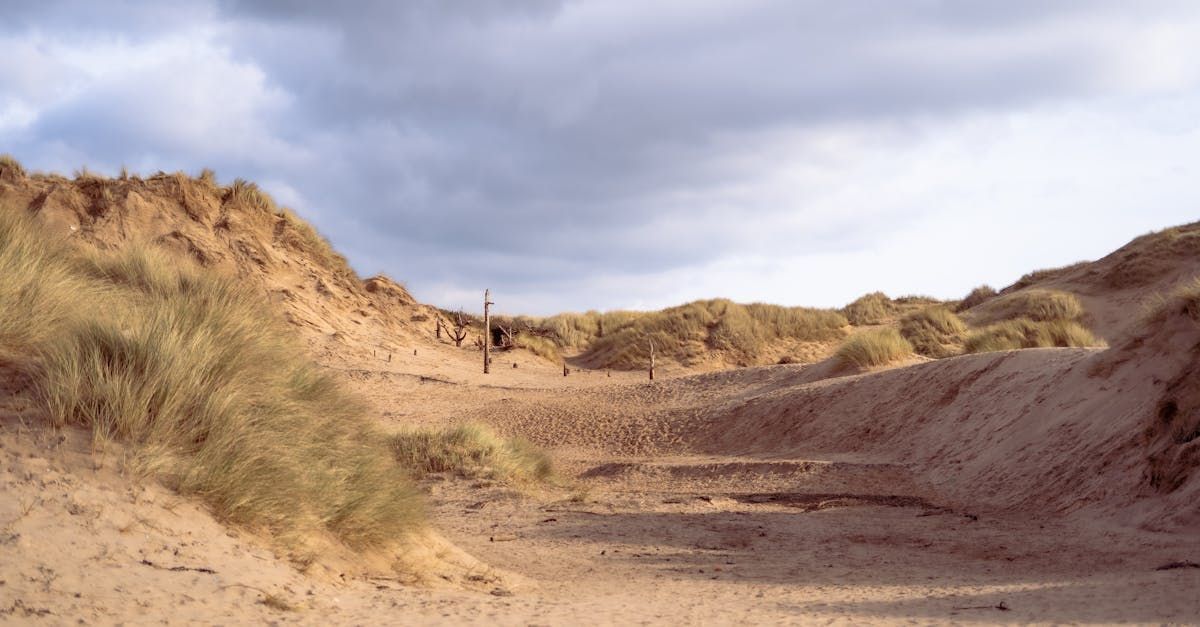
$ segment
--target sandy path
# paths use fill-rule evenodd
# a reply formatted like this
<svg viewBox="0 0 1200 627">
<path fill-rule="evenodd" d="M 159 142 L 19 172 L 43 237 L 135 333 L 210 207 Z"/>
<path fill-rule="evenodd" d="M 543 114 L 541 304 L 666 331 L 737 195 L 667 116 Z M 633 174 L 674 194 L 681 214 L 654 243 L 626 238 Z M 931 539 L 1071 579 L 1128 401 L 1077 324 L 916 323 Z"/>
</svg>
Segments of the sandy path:
<svg viewBox="0 0 1200 627">
<path fill-rule="evenodd" d="M 899 461 L 885 449 L 805 450 L 782 439 L 772 453 L 697 452 L 693 429 L 712 427 L 729 408 L 758 407 L 767 418 L 798 394 L 845 403 L 857 382 L 823 382 L 811 368 L 758 368 L 643 384 L 637 374 L 576 373 L 565 379 L 553 365 L 531 362 L 485 379 L 455 353 L 433 353 L 436 364 L 342 364 L 347 377 L 375 403 L 382 423 L 393 428 L 480 420 L 543 441 L 555 455 L 566 485 L 525 492 L 487 482 L 444 479 L 426 481 L 433 523 L 450 541 L 508 576 L 467 572 L 441 588 L 412 587 L 393 580 L 342 580 L 336 569 L 305 575 L 271 554 L 257 537 L 225 528 L 200 508 L 153 485 L 133 481 L 110 454 L 99 467 L 82 433 L 68 430 L 66 439 L 20 424 L 20 408 L 10 408 L 0 438 L 0 622 L 52 624 L 142 622 L 354 624 L 554 624 L 991 623 L 1200 623 L 1200 568 L 1155 569 L 1175 561 L 1200 561 L 1200 544 L 1194 534 L 1158 533 L 1089 521 L 1085 510 L 1071 516 L 970 506 L 949 497 L 918 463 Z M 881 377 L 883 384 L 909 388 L 919 370 Z M 1063 354 L 1064 368 L 1087 356 Z M 267 602 L 284 600 L 288 611 Z"/>
<path fill-rule="evenodd" d="M 996 507 L 962 505 L 961 490 L 949 499 L 932 479 L 885 450 L 847 446 L 838 454 L 827 445 L 805 456 L 794 446 L 756 445 L 764 454 L 725 455 L 693 452 L 716 445 L 694 439 L 732 408 L 756 407 L 759 424 L 793 403 L 799 392 L 854 403 L 854 385 L 912 388 L 929 375 L 898 372 L 879 383 L 822 380 L 828 373 L 815 368 L 770 367 L 674 379 L 650 385 L 631 377 L 596 387 L 591 375 L 534 379 L 466 377 L 452 391 L 414 382 L 367 388 L 383 406 L 414 406 L 426 425 L 479 420 L 548 445 L 574 483 L 567 489 L 524 496 L 502 487 L 436 482 L 429 485 L 437 524 L 452 541 L 488 563 L 536 581 L 537 590 L 519 591 L 498 618 L 553 623 L 740 623 L 809 622 L 859 624 L 866 622 L 1200 622 L 1200 568 L 1155 570 L 1174 561 L 1200 561 L 1200 542 L 1195 534 L 1158 534 L 1089 520 L 1087 512 L 1067 517 L 1043 510 L 1009 511 Z M 1048 380 L 1025 394 L 1041 395 L 1044 387 L 1063 384 L 1054 368 L 1069 369 L 1091 354 L 1066 351 L 1054 354 L 976 359 L 970 367 L 939 364 L 922 368 L 956 372 L 964 383 L 996 391 L 974 402 L 994 404 L 1007 393 L 986 378 Z M 412 416 L 391 416 L 384 421 L 404 424 Z M 984 447 L 996 436 L 986 424 Z M 765 425 L 757 440 L 770 440 Z"/>
</svg>

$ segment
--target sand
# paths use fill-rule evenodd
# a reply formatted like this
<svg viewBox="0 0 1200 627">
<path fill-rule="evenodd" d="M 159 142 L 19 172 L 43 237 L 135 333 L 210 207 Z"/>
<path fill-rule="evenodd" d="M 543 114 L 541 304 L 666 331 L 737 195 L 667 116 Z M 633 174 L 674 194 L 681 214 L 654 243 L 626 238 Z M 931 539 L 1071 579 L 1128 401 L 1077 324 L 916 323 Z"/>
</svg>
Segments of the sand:
<svg viewBox="0 0 1200 627">
<path fill-rule="evenodd" d="M 143 236 L 258 282 L 308 341 L 312 356 L 367 398 L 384 429 L 480 422 L 530 439 L 551 451 L 560 479 L 552 485 L 531 488 L 438 476 L 424 481 L 433 529 L 411 543 L 425 576 L 379 576 L 344 554 L 304 567 L 275 554 L 255 531 L 224 526 L 203 508 L 130 471 L 121 445 L 94 451 L 89 436 L 76 428 L 52 432 L 0 372 L 0 622 L 20 624 L 585 624 L 1200 623 L 1200 482 L 1195 471 L 1200 441 L 1183 438 L 1200 415 L 1200 324 L 1182 315 L 1147 329 L 1130 304 L 1194 276 L 1194 256 L 1130 258 L 1129 251 L 1043 279 L 1037 286 L 1075 290 L 1112 347 L 1103 349 L 1035 349 L 902 364 L 875 372 L 837 376 L 828 364 L 778 366 L 698 373 L 664 363 L 652 384 L 643 373 L 576 370 L 564 378 L 560 366 L 522 352 L 499 353 L 486 377 L 477 350 L 434 340 L 429 309 L 391 281 L 358 284 L 255 226 L 221 227 L 221 202 L 168 177 L 155 182 L 172 194 L 127 189 L 124 209 L 95 212 L 95 199 L 66 180 L 41 180 L 8 192 L 38 203 L 46 221 L 103 246 Z"/>
<path fill-rule="evenodd" d="M 1030 489 L 1028 477 L 972 449 L 1003 448 L 1002 421 L 991 416 L 940 440 L 941 454 L 927 459 L 922 434 L 850 438 L 863 424 L 844 420 L 856 405 L 865 418 L 896 387 L 948 373 L 993 389 L 987 393 L 960 392 L 972 403 L 991 403 L 1024 389 L 1034 402 L 1041 389 L 1017 378 L 1010 390 L 999 390 L 972 369 L 990 370 L 999 382 L 1032 370 L 1069 369 L 1095 356 L 1094 351 L 1048 350 L 962 358 L 852 377 L 803 382 L 819 368 L 784 366 L 640 382 L 631 374 L 576 373 L 564 378 L 554 366 L 533 361 L 486 376 L 472 372 L 473 352 L 431 348 L 426 357 L 356 369 L 350 381 L 373 400 L 385 425 L 440 424 L 479 419 L 552 445 L 565 485 L 532 490 L 444 478 L 425 482 L 435 527 L 445 538 L 491 568 L 451 571 L 440 585 L 346 577 L 334 571 L 304 574 L 270 553 L 261 537 L 217 524 L 207 512 L 149 482 L 123 474 L 119 449 L 95 454 L 84 432 L 46 432 L 17 406 L 8 408 L 0 443 L 3 530 L 0 540 L 0 618 L 22 622 L 248 622 L 376 624 L 655 624 L 969 622 L 1194 622 L 1200 619 L 1200 568 L 1157 568 L 1200 559 L 1200 540 L 1190 519 L 1171 527 L 1171 517 L 1141 516 L 1160 530 L 1112 513 L 1106 501 L 1080 508 L 1055 497 L 1063 488 Z M 817 438 L 803 431 L 827 426 L 815 421 L 770 433 L 799 393 L 843 404 L 840 432 Z M 994 481 L 972 469 L 972 463 L 993 467 Z M 430 370 L 438 379 L 410 376 L 405 369 Z M 949 441 L 978 442 L 958 453 Z"/>
</svg>

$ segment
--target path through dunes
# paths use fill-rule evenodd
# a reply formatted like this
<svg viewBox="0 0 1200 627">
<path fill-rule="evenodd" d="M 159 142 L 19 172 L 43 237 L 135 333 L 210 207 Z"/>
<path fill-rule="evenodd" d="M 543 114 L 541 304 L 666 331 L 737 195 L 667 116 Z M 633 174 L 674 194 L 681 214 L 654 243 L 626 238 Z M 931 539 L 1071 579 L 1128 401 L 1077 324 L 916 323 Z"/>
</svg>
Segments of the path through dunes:
<svg viewBox="0 0 1200 627">
<path fill-rule="evenodd" d="M 498 619 L 530 611 L 546 620 L 609 622 L 727 622 L 807 619 L 854 623 L 909 619 L 939 621 L 1190 621 L 1200 617 L 1200 568 L 1155 569 L 1200 558 L 1195 480 L 1162 494 L 1147 485 L 1146 426 L 1173 376 L 1191 367 L 1190 352 L 1048 349 L 967 356 L 854 376 L 831 377 L 826 365 L 753 368 L 647 382 L 610 380 L 600 372 L 507 381 L 503 372 L 433 389 L 428 382 L 366 388 L 382 406 L 416 406 L 430 423 L 486 422 L 549 447 L 572 482 L 565 488 L 523 496 L 499 485 L 430 482 L 436 520 L 453 542 L 485 562 L 528 578 L 537 587 L 518 590 Z"/>
<path fill-rule="evenodd" d="M 1095 265 L 1042 274 L 1030 285 L 1077 292 L 1110 343 L 1110 349 L 1035 349 L 908 361 L 859 375 L 836 371 L 830 362 L 734 369 L 703 374 L 666 359 L 652 383 L 643 372 L 570 369 L 525 350 L 496 351 L 491 374 L 482 375 L 480 349 L 436 336 L 435 309 L 416 302 L 402 286 L 382 277 L 361 281 L 316 233 L 246 183 L 218 187 L 210 176 L 157 175 L 146 179 L 32 177 L 0 186 L 0 198 L 35 215 L 51 235 L 99 250 L 120 250 L 140 241 L 255 287 L 307 342 L 307 355 L 363 396 L 370 408 L 353 432 L 379 424 L 386 432 L 480 422 L 543 447 L 555 460 L 559 482 L 524 486 L 443 472 L 420 480 L 432 527 L 388 559 L 333 544 L 327 553 L 281 553 L 257 524 L 225 525 L 198 500 L 172 493 L 128 461 L 139 439 L 104 444 L 73 425 L 57 431 L 28 393 L 33 369 L 0 372 L 0 621 L 119 622 L 150 616 L 205 622 L 581 624 L 634 623 L 1069 621 L 1200 622 L 1200 355 L 1200 283 L 1147 318 L 1134 303 L 1194 276 L 1197 226 L 1179 227 L 1135 242 Z M 352 454 L 315 459 L 332 441 L 321 437 L 307 452 L 295 469 L 321 469 Z M 327 482 L 316 503 L 342 494 L 351 469 Z M 388 469 L 400 447 L 377 433 L 372 439 Z M 390 474 L 362 494 L 380 495 L 406 478 Z M 249 459 L 270 461 L 271 453 L 249 446 Z"/>
</svg>

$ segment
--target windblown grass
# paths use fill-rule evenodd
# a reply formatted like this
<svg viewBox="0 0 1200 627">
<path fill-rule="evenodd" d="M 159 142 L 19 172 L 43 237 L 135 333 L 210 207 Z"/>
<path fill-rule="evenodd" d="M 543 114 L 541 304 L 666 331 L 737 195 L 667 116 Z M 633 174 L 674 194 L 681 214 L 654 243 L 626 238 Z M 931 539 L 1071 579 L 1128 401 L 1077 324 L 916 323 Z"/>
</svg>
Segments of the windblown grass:
<svg viewBox="0 0 1200 627">
<path fill-rule="evenodd" d="M 13 181 L 26 176 L 26 171 L 19 161 L 10 154 L 0 154 L 0 180 L 4 180 Z"/>
<path fill-rule="evenodd" d="M 1180 316 L 1194 320 L 1200 321 L 1200 276 L 1180 285 L 1167 294 L 1154 296 L 1147 301 L 1144 306 L 1144 313 L 1141 322 L 1141 332 L 1143 333 L 1175 316 Z"/>
<path fill-rule="evenodd" d="M 892 319 L 897 312 L 897 306 L 887 295 L 881 292 L 873 292 L 862 296 L 844 307 L 842 312 L 851 324 L 858 326 L 882 324 Z"/>
<path fill-rule="evenodd" d="M 585 313 L 565 313 L 530 322 L 539 328 L 550 332 L 556 344 L 564 349 L 585 349 L 598 339 L 617 332 L 633 323 L 637 319 L 645 314 L 641 312 L 621 311 L 601 312 L 589 311 Z"/>
<path fill-rule="evenodd" d="M 1035 288 L 1008 294 L 991 299 L 974 310 L 972 320 L 977 324 L 986 324 L 1006 320 L 1026 319 L 1039 322 L 1060 321 L 1076 321 L 1083 316 L 1083 308 L 1075 294 L 1061 291 Z"/>
<path fill-rule="evenodd" d="M 527 333 L 522 333 L 517 335 L 516 342 L 517 347 L 525 349 L 538 356 L 552 362 L 559 363 L 563 361 L 563 357 L 558 346 L 550 339 Z"/>
<path fill-rule="evenodd" d="M 392 542 L 421 521 L 421 505 L 402 468 L 394 462 L 385 437 L 377 432 L 360 405 L 341 385 L 308 362 L 303 350 L 256 294 L 232 281 L 135 248 L 116 253 L 83 253 L 52 241 L 28 218 L 12 210 L 0 210 L 0 358 L 30 379 L 34 398 L 56 425 L 75 424 L 91 428 L 98 445 L 112 437 L 135 445 L 137 468 L 185 495 L 196 495 L 224 520 L 269 532 L 291 549 L 302 549 L 313 536 L 331 536 L 359 550 Z"/>
<path fill-rule="evenodd" d="M 276 238 L 286 246 L 315 260 L 321 266 L 336 273 L 352 277 L 353 273 L 346 258 L 337 252 L 326 238 L 318 232 L 314 226 L 301 218 L 291 209 L 285 207 L 277 210 L 276 214 L 283 223 L 275 228 Z M 266 197 L 270 206 L 274 206 L 274 201 L 264 193 L 259 193 Z"/>
<path fill-rule="evenodd" d="M 932 306 L 906 315 L 900 322 L 899 331 L 902 337 L 910 342 L 917 353 L 934 358 L 942 358 L 960 353 L 967 329 L 966 325 L 949 308 L 942 306 Z"/>
<path fill-rule="evenodd" d="M 519 483 L 547 480 L 552 474 L 552 465 L 547 455 L 523 439 L 504 439 L 487 427 L 475 423 L 432 432 L 425 430 L 409 430 L 391 436 L 390 442 L 393 453 L 400 465 L 410 469 L 419 477 L 436 473 L 451 473 L 468 478 L 482 478 Z"/>
<path fill-rule="evenodd" d="M 266 213 L 274 213 L 276 209 L 273 199 L 266 193 L 259 188 L 257 184 L 238 178 L 225 189 L 223 200 L 228 203 L 234 203 L 242 206 L 259 210 Z"/>
<path fill-rule="evenodd" d="M 834 362 L 838 370 L 862 370 L 884 365 L 907 358 L 913 354 L 913 346 L 896 329 L 888 327 L 868 330 L 850 336 L 835 353 Z"/>
<path fill-rule="evenodd" d="M 1069 320 L 1054 320 L 1038 321 L 1021 318 L 1014 320 L 1009 320 L 990 325 L 973 332 L 967 336 L 964 347 L 965 352 L 974 353 L 1045 347 L 1091 347 L 1104 346 L 1104 342 L 1096 338 L 1088 329 L 1077 322 Z"/>
</svg>

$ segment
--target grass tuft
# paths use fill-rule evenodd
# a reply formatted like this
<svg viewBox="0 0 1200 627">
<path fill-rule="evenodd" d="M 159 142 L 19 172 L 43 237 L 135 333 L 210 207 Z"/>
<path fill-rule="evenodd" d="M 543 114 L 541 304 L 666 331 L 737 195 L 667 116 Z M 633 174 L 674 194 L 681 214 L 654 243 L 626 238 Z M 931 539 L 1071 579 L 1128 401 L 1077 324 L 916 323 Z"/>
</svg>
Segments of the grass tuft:
<svg viewBox="0 0 1200 627">
<path fill-rule="evenodd" d="M 1060 321 L 1076 321 L 1083 316 L 1084 310 L 1075 294 L 1056 290 L 1040 289 L 1029 289 L 993 298 L 974 310 L 972 321 L 977 324 L 988 324 L 1005 320 L 1026 319 L 1039 322 Z"/>
<path fill-rule="evenodd" d="M 995 297 L 997 293 L 995 289 L 987 285 L 982 285 L 973 289 L 958 305 L 957 310 L 961 312 L 975 307 Z"/>
<path fill-rule="evenodd" d="M 901 336 L 912 344 L 917 353 L 934 358 L 942 358 L 961 353 L 961 347 L 968 327 L 946 306 L 933 306 L 910 313 L 901 319 L 899 329 Z"/>
<path fill-rule="evenodd" d="M 895 328 L 884 328 L 867 330 L 850 336 L 841 346 L 834 355 L 834 363 L 839 370 L 863 370 L 884 365 L 907 358 L 913 354 L 913 347 Z"/>
<path fill-rule="evenodd" d="M 260 189 L 257 184 L 238 178 L 230 185 L 225 190 L 223 201 L 229 203 L 236 204 L 246 207 L 256 209 L 265 213 L 276 213 L 276 207 L 272 198 L 265 192 Z"/>
<path fill-rule="evenodd" d="M 20 162 L 10 154 L 5 153 L 0 155 L 0 180 L 14 181 L 23 178 L 27 175 L 26 171 Z"/>
<path fill-rule="evenodd" d="M 419 477 L 437 473 L 452 473 L 465 478 L 481 478 L 522 483 L 546 480 L 552 475 L 552 465 L 547 455 L 523 439 L 504 439 L 487 427 L 475 423 L 437 431 L 417 430 L 404 431 L 391 436 L 390 443 L 394 456 L 401 466 L 409 469 Z"/>
<path fill-rule="evenodd" d="M 1077 322 L 1069 320 L 1058 320 L 1038 321 L 1021 318 L 992 324 L 969 334 L 966 339 L 964 349 L 966 353 L 976 353 L 1044 347 L 1094 347 L 1105 346 L 1104 342 L 1096 338 L 1088 329 Z"/>
<path fill-rule="evenodd" d="M 842 311 L 851 324 L 857 326 L 882 324 L 892 319 L 897 311 L 897 306 L 887 295 L 881 292 L 873 292 L 862 296 L 844 307 Z"/>
</svg>

